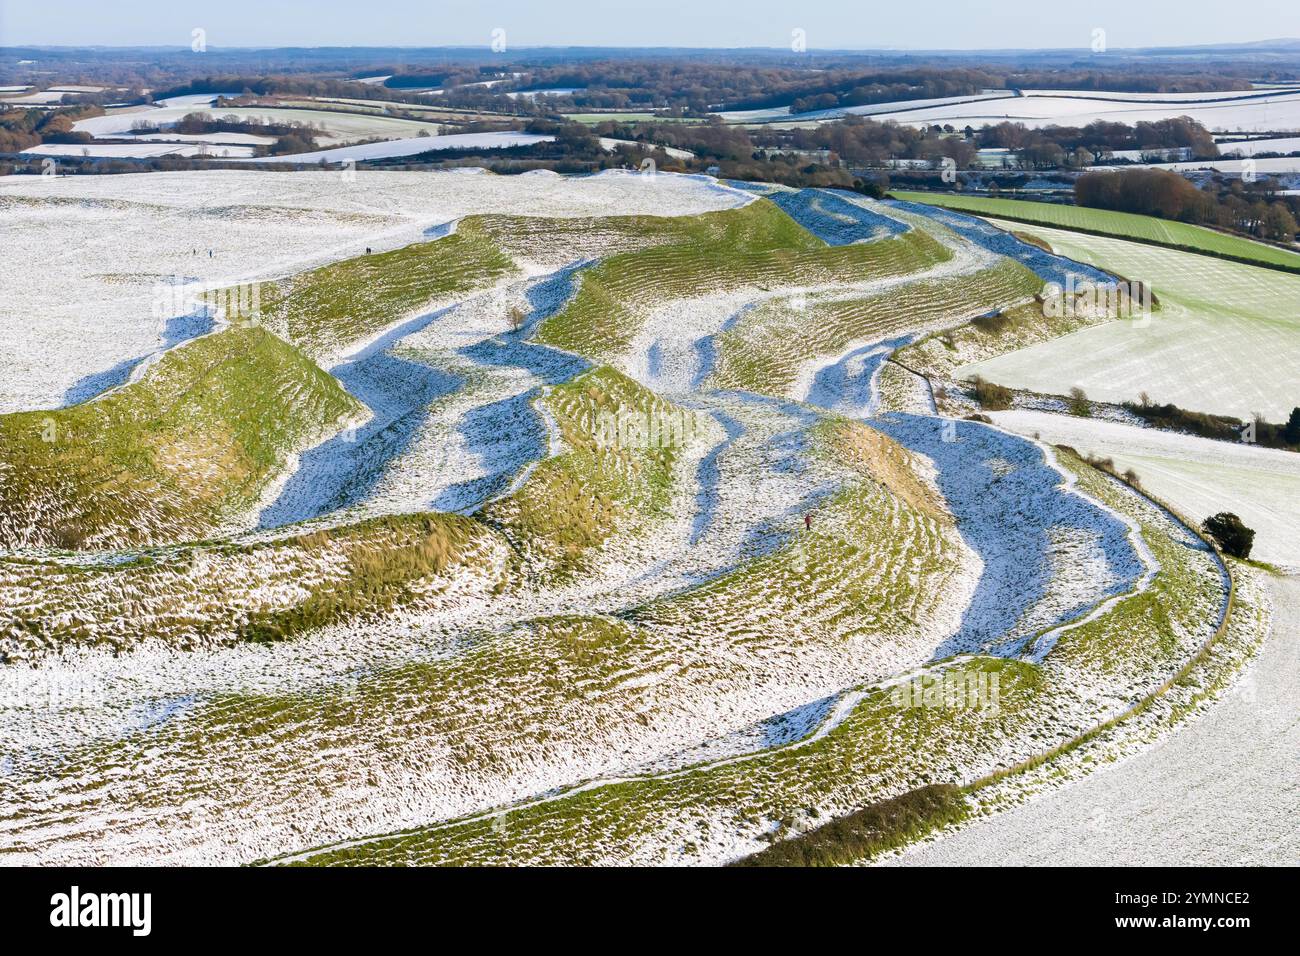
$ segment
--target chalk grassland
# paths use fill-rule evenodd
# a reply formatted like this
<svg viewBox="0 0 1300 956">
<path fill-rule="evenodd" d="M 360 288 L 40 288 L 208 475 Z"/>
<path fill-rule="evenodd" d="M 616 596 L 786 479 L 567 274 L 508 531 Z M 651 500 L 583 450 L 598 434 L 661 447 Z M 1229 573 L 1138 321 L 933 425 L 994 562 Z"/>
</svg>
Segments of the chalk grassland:
<svg viewBox="0 0 1300 956">
<path fill-rule="evenodd" d="M 1300 323 L 1293 306 L 1300 298 L 1300 277 L 1157 247 L 1039 227 L 1025 227 L 1059 253 L 1149 285 L 1162 306 L 1147 320 L 1118 320 L 957 369 L 958 376 L 980 375 L 999 384 L 1057 395 L 1076 385 L 1092 398 L 1113 401 L 1137 400 L 1144 390 L 1157 402 L 1248 419 L 1257 411 L 1272 421 L 1284 421 L 1298 401 L 1295 385 L 1300 379 Z"/>
<path fill-rule="evenodd" d="M 601 438 L 602 416 L 677 416 L 691 423 L 693 414 L 672 406 L 612 369 L 598 368 L 556 388 L 543 400 L 558 426 L 565 448 L 540 464 L 516 490 L 496 501 L 474 519 L 436 513 L 384 517 L 342 527 L 292 533 L 277 540 L 244 544 L 220 543 L 141 556 L 126 563 L 82 566 L 70 562 L 0 561 L 0 591 L 13 616 L 0 632 L 7 655 L 16 658 L 72 645 L 105 645 L 121 650 L 153 640 L 185 648 L 292 638 L 314 628 L 358 617 L 374 619 L 395 608 L 437 607 L 448 591 L 466 596 L 535 585 L 585 569 L 592 555 L 616 536 L 645 534 L 666 517 L 681 441 L 651 448 L 609 446 Z M 122 490 L 142 469 L 109 472 L 107 460 L 90 457 L 106 474 L 94 476 L 113 490 L 109 499 L 91 494 L 69 495 L 83 510 L 59 525 L 73 529 L 110 527 L 91 541 L 132 539 L 151 517 L 175 538 L 182 518 L 197 524 L 204 514 L 182 511 L 186 504 L 221 490 L 212 483 L 165 500 L 151 484 L 129 497 Z M 69 439 L 67 461 L 85 470 L 84 448 Z M 136 435 L 110 426 L 103 430 L 119 448 Z M 155 518 L 152 511 L 142 515 L 138 499 L 155 508 L 175 498 L 176 506 Z M 10 521 L 25 515 L 12 508 L 4 513 Z M 167 379 L 150 383 L 156 392 Z"/>
<path fill-rule="evenodd" d="M 945 260 L 951 255 L 940 243 L 918 229 L 878 242 L 830 247 L 802 228 L 770 201 L 760 199 L 740 209 L 681 220 L 628 220 L 616 225 L 651 241 L 651 247 L 612 255 L 583 273 L 577 296 L 561 311 L 544 322 L 537 332 L 537 340 L 602 361 L 629 347 L 650 306 L 668 298 L 685 298 L 747 286 L 807 285 L 905 274 Z"/>
<path fill-rule="evenodd" d="M 267 288 L 263 293 L 264 321 L 312 357 L 325 362 L 360 341 L 374 336 L 402 318 L 461 298 L 518 271 L 511 260 L 471 218 L 461 221 L 453 234 L 430 242 L 417 243 L 387 252 L 355 257 L 302 273 Z"/>
<path fill-rule="evenodd" d="M 957 612 L 963 600 L 949 585 L 961 572 L 963 550 L 954 525 L 928 487 L 912 477 L 908 453 L 858 423 L 834 422 L 814 429 L 820 465 L 845 483 L 822 511 L 817 530 L 685 593 L 661 597 L 612 615 L 571 613 L 519 619 L 497 631 L 458 633 L 453 652 L 362 670 L 351 680 L 288 693 L 225 693 L 184 704 L 181 719 L 151 721 L 144 732 L 114 735 L 64 752 L 53 766 L 37 751 L 18 758 L 9 779 L 16 806 L 31 806 L 35 786 L 47 794 L 40 808 L 5 818 L 6 845 L 21 854 L 53 847 L 48 841 L 89 840 L 104 825 L 127 841 L 164 827 L 172 852 L 183 853 L 216 827 L 237 836 L 245 851 L 268 853 L 299 842 L 290 829 L 304 793 L 312 793 L 315 810 L 344 825 L 338 836 L 364 829 L 366 819 L 436 815 L 487 799 L 506 800 L 533 793 L 545 779 L 571 779 L 585 767 L 619 767 L 629 746 L 654 754 L 670 740 L 692 741 L 698 730 L 682 728 L 683 714 L 716 726 L 741 726 L 806 702 L 790 694 L 813 672 L 829 682 L 842 668 L 868 668 L 877 679 L 899 657 L 924 660 L 930 632 Z M 141 746 L 169 755 L 147 778 L 127 773 L 88 793 L 81 782 L 107 768 L 137 766 Z M 67 813 L 70 801 L 77 805 L 73 829 L 47 830 L 47 814 Z M 595 376 L 606 395 L 628 389 L 608 372 Z M 201 820 L 185 809 L 197 797 L 208 807 Z"/>
<path fill-rule="evenodd" d="M 0 413 L 60 406 L 86 380 L 160 348 L 159 322 L 154 313 L 157 286 L 177 278 L 215 288 L 288 278 L 332 262 L 424 242 L 456 220 L 480 214 L 525 214 L 546 219 L 618 216 L 684 216 L 742 206 L 751 198 L 697 178 L 663 175 L 650 182 L 644 177 L 613 172 L 590 177 L 516 176 L 446 172 L 422 174 L 360 170 L 349 180 L 336 171 L 265 172 L 216 170 L 99 177 L 0 176 L 0 241 L 5 247 L 6 294 L 0 301 L 0 326 L 6 347 L 0 355 Z"/>
<path fill-rule="evenodd" d="M 1086 491 L 1135 521 L 1161 567 L 1147 590 L 1133 594 L 1061 635 L 1041 664 L 997 658 L 960 658 L 935 665 L 953 672 L 997 675 L 998 707 L 907 707 L 887 686 L 865 687 L 847 700 L 848 714 L 809 739 L 747 757 L 688 767 L 676 772 L 579 787 L 571 793 L 440 826 L 369 838 L 293 856 L 290 861 L 329 865 L 410 864 L 494 864 L 510 860 L 549 864 L 723 862 L 857 809 L 929 784 L 966 782 L 1085 730 L 1105 714 L 1123 709 L 1130 697 L 1159 686 L 1213 633 L 1223 606 L 1220 576 L 1213 557 L 1159 511 L 1077 460 L 1067 459 Z"/>
<path fill-rule="evenodd" d="M 504 534 L 513 547 L 556 575 L 568 576 L 586 569 L 588 553 L 604 544 L 616 531 L 632 532 L 629 524 L 647 525 L 668 516 L 674 474 L 683 441 L 706 429 L 693 413 L 665 401 L 612 368 L 599 367 L 554 388 L 546 398 L 563 450 L 541 462 L 518 491 L 487 506 L 483 519 Z M 603 432 L 617 421 L 673 421 L 679 430 L 666 442 L 645 447 L 615 443 Z"/>
<path fill-rule="evenodd" d="M 62 555 L 0 561 L 0 603 L 13 608 L 0 647 L 11 662 L 92 645 L 139 652 L 145 671 L 131 671 L 137 655 L 85 655 L 97 669 L 133 690 L 96 705 L 78 697 L 76 721 L 61 721 L 9 667 L 0 682 L 26 702 L 0 718 L 32 742 L 5 764 L 4 844 L 15 859 L 128 857 L 145 847 L 176 860 L 248 860 L 329 843 L 318 862 L 722 862 L 825 819 L 931 784 L 1000 769 L 1116 710 L 1172 672 L 1215 624 L 1223 589 L 1212 556 L 1139 498 L 1075 461 L 1081 488 L 1138 524 L 1160 568 L 1149 585 L 1051 637 L 1033 659 L 963 657 L 930 664 L 937 640 L 964 623 L 979 565 L 934 485 L 931 464 L 865 424 L 750 394 L 762 416 L 711 392 L 671 402 L 613 368 L 598 365 L 529 393 L 551 450 L 472 516 L 424 513 L 117 555 Z M 344 356 L 416 314 L 508 279 L 590 259 L 571 298 L 556 297 L 524 331 L 595 357 L 623 353 L 656 307 L 718 288 L 754 290 L 899 277 L 898 286 L 811 317 L 826 333 L 772 365 L 773 382 L 861 337 L 902 330 L 905 315 L 940 321 L 948 308 L 1000 307 L 1033 293 L 1023 267 L 976 258 L 920 227 L 890 239 L 830 248 L 766 200 L 685 220 L 621 216 L 543 222 L 518 216 L 465 217 L 451 236 L 392 252 L 350 258 L 283 282 L 266 302 L 267 323 L 316 357 Z M 357 415 L 357 404 L 305 354 L 261 328 L 234 327 L 172 349 L 121 390 L 59 412 L 78 425 L 87 414 L 114 454 L 101 460 L 81 441 L 59 467 L 88 477 L 66 497 L 94 507 L 71 526 L 108 529 L 81 547 L 106 547 L 142 523 L 154 544 L 203 538 L 264 493 L 314 428 L 329 432 Z M 158 485 L 156 462 L 119 476 L 111 463 L 168 447 L 171 412 L 225 443 L 178 452 L 191 495 L 219 500 L 204 528 L 176 530 L 175 515 L 152 516 L 143 494 L 108 496 L 137 471 Z M 998 677 L 1000 709 L 900 707 L 884 680 L 915 668 Z M 677 422 L 666 443 L 611 444 L 607 424 L 622 419 Z M 729 525 L 737 546 L 697 560 L 697 523 Z M 232 392 L 249 405 L 249 423 L 272 415 L 286 432 L 247 439 Z M 754 508 L 707 504 L 711 466 L 715 495 L 775 489 Z M 226 371 L 223 348 L 245 340 L 258 361 Z M 24 443 L 20 467 L 45 466 L 53 451 Z M 33 679 L 57 691 L 61 662 L 46 660 Z M 986 279 L 988 302 L 955 296 L 972 279 Z M 792 534 L 804 501 L 817 503 L 815 526 Z M 240 453 L 257 467 L 196 468 Z M 215 348 L 214 385 L 196 360 Z M 745 470 L 771 469 L 780 480 L 753 483 Z M 355 839 L 412 826 L 399 838 Z M 465 322 L 503 319 L 488 307 Z"/>
<path fill-rule="evenodd" d="M 944 193 L 895 191 L 891 194 L 903 200 L 940 206 L 960 211 L 1038 225 L 1077 230 L 1206 253 L 1249 263 L 1258 263 L 1300 273 L 1300 253 L 1294 252 L 1190 224 L 1130 213 L 1060 204 Z"/>
<path fill-rule="evenodd" d="M 967 275 L 915 281 L 881 293 L 837 301 L 814 301 L 796 308 L 786 299 L 752 309 L 719 337 L 717 369 L 707 382 L 711 387 L 747 389 L 776 396 L 804 397 L 791 394 L 801 369 L 808 361 L 843 353 L 854 342 L 884 340 L 938 323 L 947 324 L 963 316 L 997 310 L 1031 299 L 1041 288 L 1041 281 L 1022 265 L 1005 259 L 990 267 Z"/>
<path fill-rule="evenodd" d="M 957 369 L 1069 335 L 1092 326 L 1114 321 L 1109 302 L 1086 302 L 1083 297 L 1076 297 L 1069 309 L 1065 299 L 1049 301 L 1038 299 L 980 315 L 966 324 L 926 334 L 897 350 L 893 357 L 910 369 L 940 380 L 956 378 Z M 1159 310 L 1159 302 L 1152 302 L 1152 310 Z"/>
<path fill-rule="evenodd" d="M 75 550 L 138 547 L 206 538 L 228 520 L 252 505 L 294 454 L 336 430 L 361 407 L 336 381 L 297 351 L 262 328 L 231 327 L 165 353 L 141 379 L 89 402 L 63 409 L 0 415 L 0 547 Z"/>
<path fill-rule="evenodd" d="M 83 565 L 68 561 L 0 560 L 0 594 L 9 615 L 0 626 L 0 651 L 10 663 L 81 647 L 123 652 L 150 645 L 185 650 L 209 649 L 242 641 L 282 641 L 334 623 L 375 621 L 398 608 L 435 607 L 498 588 L 508 565 L 504 545 L 479 524 L 455 515 L 419 514 L 376 518 L 346 526 L 298 533 L 269 542 L 211 544 L 147 552 L 123 563 Z"/>
</svg>

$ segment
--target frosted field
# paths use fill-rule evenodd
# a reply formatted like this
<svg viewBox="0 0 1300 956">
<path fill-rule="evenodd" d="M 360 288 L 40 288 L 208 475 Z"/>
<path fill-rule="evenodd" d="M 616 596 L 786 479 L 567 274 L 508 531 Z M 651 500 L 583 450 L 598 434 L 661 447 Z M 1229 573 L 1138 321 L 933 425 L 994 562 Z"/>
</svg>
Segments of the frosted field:
<svg viewBox="0 0 1300 956">
<path fill-rule="evenodd" d="M 1056 124 L 1082 126 L 1099 119 L 1130 124 L 1187 115 L 1214 131 L 1253 131 L 1300 130 L 1300 92 L 1284 92 L 1262 96 L 1245 92 L 1194 95 L 1176 94 L 1101 94 L 1072 91 L 1025 91 L 1024 97 L 1001 92 L 997 94 L 867 105 L 791 117 L 772 110 L 722 114 L 729 122 L 753 122 L 790 120 L 792 124 L 825 121 L 849 113 L 914 125 L 946 124 L 979 126 L 1009 121 L 1036 127 Z"/>
<path fill-rule="evenodd" d="M 607 151 L 614 151 L 618 145 L 626 145 L 640 148 L 644 148 L 648 144 L 640 144 L 634 141 L 605 137 L 600 137 L 599 141 L 601 146 Z M 686 159 L 692 158 L 694 154 L 688 150 L 671 147 L 659 146 L 668 155 L 675 158 Z"/>
<path fill-rule="evenodd" d="M 81 144 L 41 144 L 23 151 L 24 155 L 64 157 L 127 158 L 154 158 L 169 155 L 189 157 L 202 155 L 215 157 L 244 158 L 253 156 L 252 146 L 219 144 L 203 145 L 193 145 L 150 142 L 143 142 L 138 144 L 95 143 Z"/>
<path fill-rule="evenodd" d="M 259 158 L 257 162 L 278 163 L 295 163 L 336 162 L 411 156 L 434 150 L 475 149 L 492 149 L 526 145 L 554 140 L 554 136 L 505 131 L 487 133 L 435 135 L 348 146 L 296 154 Z"/>
<path fill-rule="evenodd" d="M 1226 159 L 1154 164 L 1159 168 L 1169 169 L 1181 172 L 1187 172 L 1205 169 L 1211 169 L 1224 173 L 1239 175 L 1247 168 L 1251 169 L 1260 176 L 1300 173 L 1300 157 L 1269 157 L 1249 161 L 1251 166 L 1247 167 L 1245 159 Z"/>
<path fill-rule="evenodd" d="M 1283 421 L 1300 401 L 1300 320 L 1294 305 L 1300 298 L 1300 276 L 1126 241 L 1020 224 L 998 224 L 1045 238 L 1058 253 L 1151 286 L 1162 307 L 1144 321 L 1118 320 L 957 370 L 960 377 L 979 374 L 998 384 L 1061 395 L 1073 386 L 1082 387 L 1091 398 L 1117 402 L 1137 399 L 1144 389 L 1157 402 L 1248 419 L 1257 411 L 1271 421 Z"/>
<path fill-rule="evenodd" d="M 170 133 L 132 134 L 132 139 L 142 142 L 199 143 L 230 145 L 269 145 L 275 142 L 275 137 L 245 133 L 180 134 L 172 132 Z"/>
<path fill-rule="evenodd" d="M 951 124 L 955 126 L 995 124 L 1004 121 L 1019 122 L 1032 127 L 1056 124 L 1081 126 L 1099 119 L 1130 124 L 1187 115 L 1215 131 L 1264 131 L 1300 129 L 1300 91 L 1282 91 L 1261 97 L 1258 90 L 1197 94 L 1101 93 L 1089 91 L 1025 91 L 1022 97 L 1010 91 L 991 91 L 985 94 L 866 105 L 791 115 L 787 107 L 720 113 L 726 123 L 773 123 L 792 126 L 820 123 L 846 115 L 860 115 L 914 125 Z"/>
<path fill-rule="evenodd" d="M 1011 90 L 974 95 L 921 99 L 891 103 L 870 104 L 796 114 L 791 114 L 789 107 L 777 107 L 739 111 L 725 111 L 718 113 L 726 123 L 753 123 L 779 121 L 787 119 L 800 122 L 834 119 L 846 115 L 873 116 L 880 114 L 892 114 L 931 109 L 953 108 L 965 104 L 990 101 L 1013 97 Z"/>
<path fill-rule="evenodd" d="M 191 98 L 176 98 L 187 101 L 178 104 L 172 99 L 167 106 L 135 108 L 78 121 L 73 125 L 76 131 L 88 133 L 98 138 L 110 138 L 129 135 L 133 123 L 143 120 L 165 127 L 194 112 L 209 112 L 216 116 L 232 115 L 244 120 L 255 120 L 267 123 L 297 123 L 311 125 L 321 131 L 321 139 L 341 144 L 354 140 L 381 138 L 401 139 L 417 136 L 423 128 L 431 137 L 438 134 L 437 124 L 402 119 L 375 114 L 323 110 L 289 109 L 269 107 L 233 107 L 211 108 L 211 98 L 204 96 L 195 101 Z"/>
<path fill-rule="evenodd" d="M 885 861 L 889 865 L 936 866 L 1077 865 L 1112 866 L 1294 866 L 1300 857 L 1300 832 L 1295 825 L 1295 794 L 1300 785 L 1300 763 L 1293 759 L 1300 742 L 1300 626 L 1300 579 L 1290 577 L 1269 581 L 1275 617 L 1263 650 L 1239 683 L 1201 719 L 1138 757 L 1125 760 L 1058 790 L 1051 791 L 1005 813 Z"/>
<path fill-rule="evenodd" d="M 1047 442 L 1075 447 L 1082 453 L 1113 458 L 1120 472 L 1131 467 L 1139 473 L 1144 487 L 1197 522 L 1220 511 L 1232 511 L 1257 532 L 1252 557 L 1300 571 L 1300 455 L 1288 451 L 1235 444 L 1116 423 L 1024 410 L 989 413 L 998 425 L 1022 435 L 1039 435 Z"/>
<path fill-rule="evenodd" d="M 1290 137 L 1234 142 L 1219 142 L 1218 147 L 1222 155 L 1227 156 L 1239 155 L 1245 157 L 1256 155 L 1262 152 L 1273 152 L 1285 154 L 1300 151 L 1300 137 Z"/>
<path fill-rule="evenodd" d="M 134 563 L 129 552 L 86 552 L 45 561 L 0 561 L 0 600 L 23 624 L 0 624 L 1 684 L 0 737 L 18 742 L 0 764 L 0 855 L 13 862 L 249 862 L 269 856 L 392 862 L 718 863 L 761 849 L 766 841 L 935 779 L 962 782 L 1038 753 L 1155 691 L 1213 633 L 1227 597 L 1220 562 L 1198 539 L 1123 485 L 1007 430 L 935 416 L 932 403 L 904 412 L 881 392 L 887 353 L 923 330 L 960 323 L 992 301 L 1026 302 L 1039 279 L 977 236 L 865 198 L 843 206 L 817 190 L 769 203 L 704 177 L 358 173 L 159 173 L 4 184 L 5 228 L 47 254 L 24 259 L 7 323 L 33 356 L 85 363 L 97 327 L 125 312 L 144 261 L 209 263 L 215 277 L 292 273 L 347 256 L 361 259 L 298 280 L 332 298 L 322 305 L 290 288 L 323 365 L 293 376 L 352 393 L 348 422 L 280 458 L 254 533 L 195 547 L 182 541 Z M 916 675 L 985 667 L 1005 678 L 999 708 L 918 711 L 889 704 L 888 690 Z M 667 444 L 608 444 L 596 427 L 609 413 L 689 423 Z M 427 262 L 478 276 L 453 295 L 424 284 L 418 304 L 393 283 Z M 203 395 L 175 366 L 229 332 L 219 331 L 136 372 L 150 383 Z M 733 334 L 748 350 L 754 382 L 722 391 L 708 385 Z M 403 527 L 431 550 L 454 528 L 460 542 L 401 578 L 412 551 Z M 2 376 L 29 392 L 58 391 L 36 362 Z M 541 222 L 536 217 L 708 214 L 708 219 Z M 313 610 L 343 593 L 364 602 L 331 618 Z M 379 262 L 359 253 L 438 239 Z M 160 333 L 119 351 L 128 370 Z M 199 366 L 192 374 L 205 384 L 232 366 Z M 212 260 L 189 249 L 197 235 L 214 242 Z M 21 453 L 43 463 L 46 446 L 30 438 Z M 356 288 L 358 313 L 329 308 Z M 477 211 L 535 218 L 459 221 Z M 182 462 L 197 492 L 212 481 Z M 81 467 L 77 440 L 57 450 Z M 1148 593 L 1169 613 L 1153 624 Z M 383 834 L 415 831 L 394 849 Z M 44 333 L 62 315 L 62 343 Z"/>
<path fill-rule="evenodd" d="M 249 171 L 215 171 L 196 173 L 153 173 L 106 177 L 8 177 L 0 186 L 0 232 L 7 248 L 6 293 L 0 305 L 0 326 L 7 346 L 0 364 L 0 412 L 56 407 L 79 395 L 78 382 L 112 372 L 122 381 L 132 365 L 161 346 L 165 322 L 153 315 L 157 286 L 175 276 L 219 286 L 278 277 L 374 249 L 389 249 L 425 238 L 428 231 L 473 213 L 525 211 L 528 215 L 568 217 L 622 214 L 677 215 L 742 206 L 750 197 L 697 178 L 612 174 L 576 179 L 547 176 L 498 177 L 489 174 L 357 172 L 351 181 L 338 172 L 306 171 L 271 175 Z"/>
<path fill-rule="evenodd" d="M 78 86 L 60 86 L 43 91 L 20 95 L 8 95 L 12 93 L 19 93 L 28 87 L 0 87 L 0 104 L 11 104 L 19 106 L 35 106 L 56 105 L 61 103 L 64 96 L 68 94 L 89 93 L 99 92 L 104 87 Z"/>
</svg>

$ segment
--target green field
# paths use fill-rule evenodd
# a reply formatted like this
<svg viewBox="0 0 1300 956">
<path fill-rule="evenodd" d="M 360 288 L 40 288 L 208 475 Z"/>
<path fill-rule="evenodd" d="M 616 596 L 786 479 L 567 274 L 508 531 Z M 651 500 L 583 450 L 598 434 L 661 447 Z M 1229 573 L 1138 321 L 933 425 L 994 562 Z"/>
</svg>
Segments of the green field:
<svg viewBox="0 0 1300 956">
<path fill-rule="evenodd" d="M 1129 213 L 1041 202 L 939 193 L 895 191 L 891 194 L 901 200 L 936 205 L 955 210 L 1048 226 L 1107 235 L 1178 248 L 1300 272 L 1300 254 L 1194 225 Z"/>
<path fill-rule="evenodd" d="M 1147 320 L 1106 322 L 988 359 L 980 358 L 955 370 L 958 377 L 978 375 L 1002 385 L 1061 395 L 1073 386 L 1082 387 L 1091 398 L 1109 401 L 1137 400 L 1144 390 L 1157 402 L 1172 402 L 1188 409 L 1249 419 L 1257 411 L 1272 421 L 1284 420 L 1300 399 L 1300 324 L 1294 305 L 1300 298 L 1300 276 L 1119 239 L 1031 226 L 1033 232 L 1060 254 L 1149 285 L 1161 305 Z"/>
</svg>

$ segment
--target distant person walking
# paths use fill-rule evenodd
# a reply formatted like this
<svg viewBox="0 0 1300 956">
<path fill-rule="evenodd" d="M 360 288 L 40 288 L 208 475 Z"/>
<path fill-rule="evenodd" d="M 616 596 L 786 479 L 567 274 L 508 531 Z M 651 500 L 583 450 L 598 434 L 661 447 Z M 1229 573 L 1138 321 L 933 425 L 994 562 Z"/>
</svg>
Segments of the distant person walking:
<svg viewBox="0 0 1300 956">
<path fill-rule="evenodd" d="M 808 513 L 804 515 L 805 529 L 810 531 L 811 527 L 812 517 L 812 513 Z"/>
</svg>

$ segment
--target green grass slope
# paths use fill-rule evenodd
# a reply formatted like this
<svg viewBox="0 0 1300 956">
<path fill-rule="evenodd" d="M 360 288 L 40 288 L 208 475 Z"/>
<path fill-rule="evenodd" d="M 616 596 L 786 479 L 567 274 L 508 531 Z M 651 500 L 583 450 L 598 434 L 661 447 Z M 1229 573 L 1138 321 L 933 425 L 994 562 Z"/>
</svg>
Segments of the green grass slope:
<svg viewBox="0 0 1300 956">
<path fill-rule="evenodd" d="M 631 532 L 667 515 L 672 493 L 675 464 L 684 446 L 706 426 L 696 415 L 661 398 L 623 374 L 608 367 L 596 367 L 555 388 L 541 400 L 564 444 L 561 453 L 542 461 L 518 490 L 484 508 L 482 518 L 505 534 L 515 547 L 563 577 L 584 568 L 588 555 L 619 532 Z M 657 440 L 618 441 L 618 432 L 624 425 L 645 430 L 658 426 Z"/>
<path fill-rule="evenodd" d="M 438 300 L 459 297 L 488 286 L 515 271 L 514 263 L 470 217 L 460 221 L 454 234 L 386 252 L 339 261 L 295 276 L 273 288 L 262 303 L 268 325 L 284 333 L 286 339 L 314 357 L 326 356 L 377 333 L 406 315 Z"/>
<path fill-rule="evenodd" d="M 803 228 L 769 200 L 760 199 L 741 208 L 689 217 L 620 217 L 546 225 L 549 230 L 603 230 L 614 236 L 625 235 L 637 248 L 613 253 L 582 273 L 577 294 L 561 311 L 547 319 L 536 332 L 538 341 L 602 360 L 618 355 L 634 338 L 645 311 L 667 300 L 723 292 L 745 286 L 769 287 L 855 281 L 905 274 L 948 259 L 951 253 L 921 229 L 876 242 L 830 247 Z M 530 224 L 501 222 L 494 229 L 527 230 Z"/>
<path fill-rule="evenodd" d="M 779 300 L 748 312 L 719 338 L 717 366 L 707 385 L 717 388 L 741 388 L 777 396 L 787 395 L 803 365 L 814 358 L 839 355 L 855 341 L 881 340 L 930 324 L 1003 308 L 1031 299 L 1041 288 L 1041 281 L 1021 264 L 1008 260 L 974 274 L 919 281 L 857 299 L 810 303 L 801 309 Z"/>
<path fill-rule="evenodd" d="M 196 340 L 165 354 L 140 380 L 87 403 L 53 411 L 24 412 L 0 417 L 0 547 L 71 549 L 139 547 L 202 538 L 255 501 L 291 456 L 360 411 L 360 405 L 332 378 L 303 355 L 261 327 L 234 327 Z"/>
</svg>

